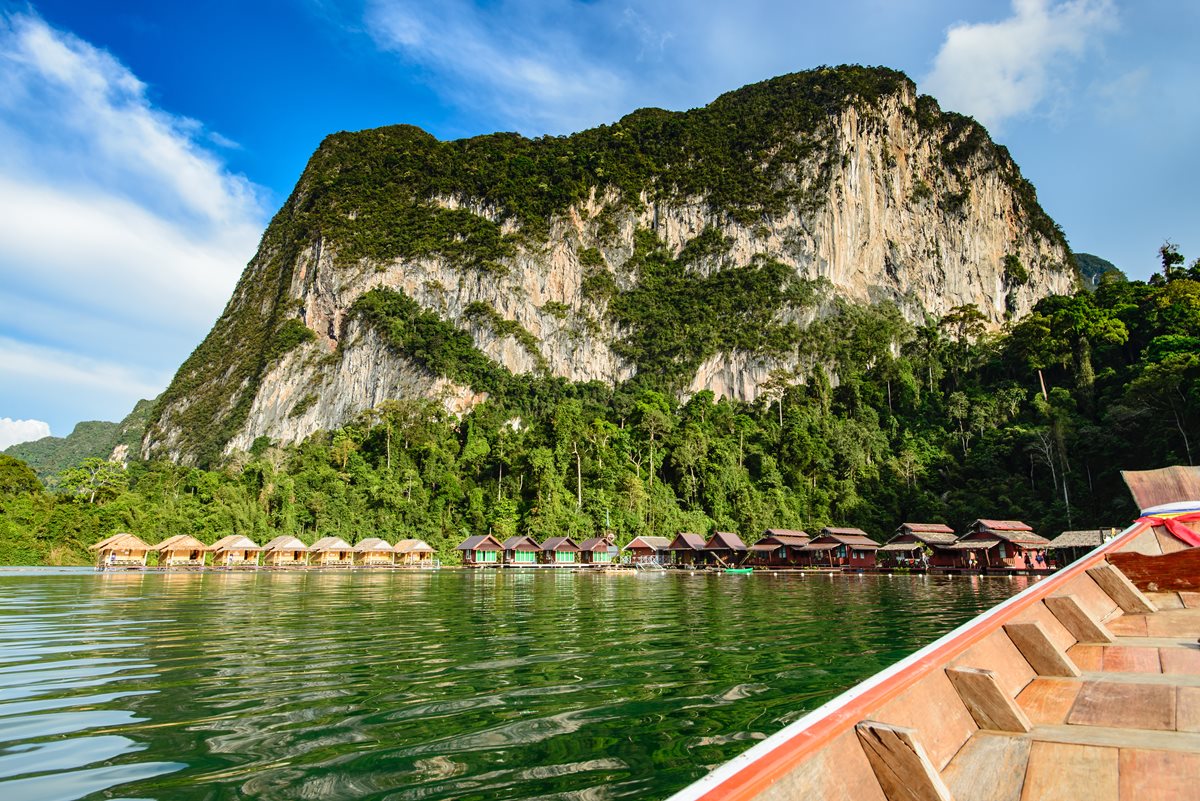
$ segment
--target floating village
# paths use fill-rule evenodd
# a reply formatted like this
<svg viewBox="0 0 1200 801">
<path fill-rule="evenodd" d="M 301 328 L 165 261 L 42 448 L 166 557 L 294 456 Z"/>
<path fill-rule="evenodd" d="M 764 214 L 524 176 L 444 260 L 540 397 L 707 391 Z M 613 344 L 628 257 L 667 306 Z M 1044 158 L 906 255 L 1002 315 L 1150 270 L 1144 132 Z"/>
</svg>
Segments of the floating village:
<svg viewBox="0 0 1200 801">
<path fill-rule="evenodd" d="M 516 535 L 502 541 L 491 535 L 471 535 L 457 546 L 463 568 L 563 569 L 702 570 L 743 573 L 756 571 L 917 572 L 1020 574 L 1046 574 L 1116 535 L 1116 529 L 1068 531 L 1050 541 L 1021 521 L 978 519 L 961 535 L 942 523 L 904 523 L 882 545 L 859 528 L 825 527 L 815 537 L 802 530 L 770 529 L 749 546 L 737 533 L 717 531 L 708 538 L 684 531 L 673 537 L 639 536 L 618 548 L 609 537 L 594 537 L 578 543 L 570 537 L 552 537 L 540 543 L 530 536 Z M 373 569 L 441 569 L 436 549 L 421 539 L 402 539 L 393 544 L 374 536 L 352 544 L 339 537 L 326 536 L 309 545 L 294 536 L 280 536 L 261 546 L 244 535 L 229 535 L 209 545 L 190 535 L 175 535 L 153 546 L 130 533 L 118 533 L 92 545 L 98 570 L 195 569 L 242 570 Z"/>
</svg>

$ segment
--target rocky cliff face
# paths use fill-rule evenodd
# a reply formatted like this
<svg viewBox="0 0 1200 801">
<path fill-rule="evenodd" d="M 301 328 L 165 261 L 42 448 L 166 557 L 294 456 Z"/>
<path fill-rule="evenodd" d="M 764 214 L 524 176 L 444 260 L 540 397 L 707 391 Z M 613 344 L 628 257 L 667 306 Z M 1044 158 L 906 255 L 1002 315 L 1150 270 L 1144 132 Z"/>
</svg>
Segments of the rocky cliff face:
<svg viewBox="0 0 1200 801">
<path fill-rule="evenodd" d="M 475 349 L 502 371 L 620 384 L 645 367 L 629 344 L 634 325 L 618 299 L 646 284 L 645 241 L 697 281 L 768 264 L 813 290 L 808 303 L 782 302 L 766 312 L 772 323 L 803 325 L 827 311 L 832 294 L 863 303 L 893 302 L 914 322 L 971 303 L 994 328 L 1048 294 L 1072 292 L 1076 280 L 1065 242 L 1006 153 L 972 120 L 943 113 L 898 72 L 847 68 L 788 76 L 720 98 L 709 108 L 681 114 L 641 112 L 610 128 L 557 140 L 488 139 L 443 144 L 409 128 L 332 136 L 318 151 L 293 195 L 273 223 L 220 320 L 165 394 L 143 444 L 143 454 L 203 463 L 264 436 L 288 442 L 331 428 L 388 399 L 419 396 L 439 399 L 450 411 L 463 412 L 488 394 L 481 384 L 433 362 L 411 339 L 412 321 L 380 326 L 355 313 L 357 301 L 373 289 L 400 293 L 434 316 L 421 319 L 467 333 Z M 755 400 L 772 370 L 795 368 L 803 357 L 798 347 L 756 351 L 720 343 L 696 354 L 672 389 L 682 395 L 704 389 L 741 400 Z M 726 141 L 728 120 L 750 119 L 742 136 L 757 134 L 762 142 Z M 638 163 L 638 173 L 613 178 L 614 165 Z M 799 128 L 787 103 L 808 103 Z M 703 156 L 703 167 L 674 165 Z M 518 190 L 491 191 L 517 179 Z"/>
</svg>

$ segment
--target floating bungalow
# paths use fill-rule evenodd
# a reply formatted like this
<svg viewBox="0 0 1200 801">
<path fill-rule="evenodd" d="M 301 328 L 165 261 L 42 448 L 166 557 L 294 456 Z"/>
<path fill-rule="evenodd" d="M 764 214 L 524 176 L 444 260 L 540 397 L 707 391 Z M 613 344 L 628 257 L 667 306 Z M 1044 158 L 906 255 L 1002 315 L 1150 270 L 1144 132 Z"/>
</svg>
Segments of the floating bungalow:
<svg viewBox="0 0 1200 801">
<path fill-rule="evenodd" d="M 651 536 L 637 536 L 622 549 L 630 554 L 631 563 L 646 563 L 663 564 L 667 562 L 670 554 L 666 549 L 670 545 L 671 539 L 665 537 Z"/>
<path fill-rule="evenodd" d="M 856 801 L 1104 799 L 1110 801 L 1196 798 L 1200 761 L 1196 698 L 1200 669 L 1196 641 L 1200 628 L 1200 468 L 1175 468 L 1123 475 L 1142 511 L 1136 523 L 1081 559 L 787 725 L 671 797 L 669 801 L 777 801 L 781 799 L 852 799 Z"/>
<path fill-rule="evenodd" d="M 158 554 L 158 566 L 163 567 L 203 567 L 208 546 L 196 538 L 190 535 L 175 535 L 164 540 L 150 549 Z"/>
<path fill-rule="evenodd" d="M 435 558 L 436 550 L 421 539 L 401 539 L 394 545 L 395 557 L 395 565 L 403 567 L 432 568 L 440 566 Z"/>
<path fill-rule="evenodd" d="M 296 537 L 284 535 L 275 538 L 268 542 L 262 549 L 262 560 L 264 566 L 276 568 L 287 568 L 306 567 L 309 547 Z"/>
<path fill-rule="evenodd" d="M 381 538 L 373 537 L 362 540 L 355 544 L 353 551 L 353 564 L 357 567 L 393 567 L 395 559 L 394 547 Z"/>
<path fill-rule="evenodd" d="M 955 532 L 949 526 L 939 523 L 902 523 L 896 532 L 877 552 L 877 562 L 902 566 L 907 562 L 914 562 L 920 559 L 923 552 L 929 551 L 929 565 L 933 567 L 952 567 L 957 565 L 959 556 L 951 547 L 957 539 Z"/>
<path fill-rule="evenodd" d="M 503 551 L 503 544 L 491 535 L 476 535 L 469 537 L 455 548 L 462 553 L 463 566 L 480 567 L 496 567 L 500 565 L 500 556 Z"/>
<path fill-rule="evenodd" d="M 979 519 L 973 522 L 966 533 L 951 547 L 966 554 L 959 562 L 960 566 L 971 567 L 969 554 L 975 554 L 975 564 L 980 568 L 1008 570 L 1035 569 L 1039 567 L 1036 558 L 1038 551 L 1043 552 L 1049 545 L 1049 540 L 1034 533 L 1030 526 L 1020 521 Z M 1040 568 L 1045 569 L 1047 565 L 1043 562 Z"/>
<path fill-rule="evenodd" d="M 579 564 L 581 549 L 570 537 L 551 537 L 544 542 L 541 547 L 542 560 L 543 564 L 554 565 L 572 565 Z"/>
<path fill-rule="evenodd" d="M 1047 548 L 1053 556 L 1052 564 L 1063 565 L 1072 562 L 1104 543 L 1114 538 L 1118 534 L 1118 530 L 1114 528 L 1066 531 L 1051 540 Z"/>
<path fill-rule="evenodd" d="M 881 546 L 859 528 L 827 527 L 801 551 L 809 555 L 810 564 L 814 566 L 855 569 L 875 567 L 875 553 Z"/>
<path fill-rule="evenodd" d="M 758 566 L 777 567 L 796 566 L 804 563 L 803 549 L 811 540 L 810 536 L 802 530 L 767 529 L 764 536 L 750 546 L 749 561 Z"/>
<path fill-rule="evenodd" d="M 146 566 L 147 556 L 152 547 L 136 536 L 128 533 L 119 533 L 104 539 L 88 548 L 97 552 L 97 569 L 142 568 Z"/>
<path fill-rule="evenodd" d="M 354 550 L 352 546 L 341 538 L 329 536 L 318 539 L 309 550 L 309 565 L 317 567 L 351 567 L 354 563 Z"/>
<path fill-rule="evenodd" d="M 605 565 L 615 562 L 619 552 L 605 537 L 592 537 L 580 544 L 580 560 L 582 564 Z"/>
<path fill-rule="evenodd" d="M 505 565 L 518 566 L 536 566 L 543 547 L 532 538 L 526 535 L 515 535 L 508 538 L 502 543 L 503 551 L 503 561 Z"/>
<path fill-rule="evenodd" d="M 240 535 L 230 535 L 220 539 L 208 547 L 207 551 L 212 554 L 211 562 L 214 567 L 231 568 L 254 568 L 258 567 L 260 553 L 263 549 L 247 537 Z"/>
<path fill-rule="evenodd" d="M 704 563 L 706 555 L 704 538 L 697 534 L 688 532 L 678 533 L 664 550 L 671 554 L 671 563 L 678 565 L 694 565 Z"/>
<path fill-rule="evenodd" d="M 745 560 L 749 554 L 749 549 L 736 533 L 726 532 L 715 532 L 704 545 L 705 551 L 715 560 L 718 565 L 725 567 L 733 567 Z"/>
</svg>

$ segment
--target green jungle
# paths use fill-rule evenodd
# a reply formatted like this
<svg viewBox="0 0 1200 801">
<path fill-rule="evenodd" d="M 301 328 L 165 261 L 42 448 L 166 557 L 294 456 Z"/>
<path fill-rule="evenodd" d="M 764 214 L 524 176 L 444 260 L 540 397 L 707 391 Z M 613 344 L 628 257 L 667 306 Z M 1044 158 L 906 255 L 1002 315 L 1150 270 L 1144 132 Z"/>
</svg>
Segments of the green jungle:
<svg viewBox="0 0 1200 801">
<path fill-rule="evenodd" d="M 103 459 L 118 441 L 135 444 L 149 412 L 144 402 L 123 425 L 91 433 L 95 442 L 69 454 L 28 442 L 0 455 L 0 565 L 86 564 L 88 545 L 116 531 L 129 531 L 150 542 L 185 532 L 208 542 L 235 532 L 258 541 L 289 533 L 310 542 L 320 536 L 424 538 L 453 564 L 456 544 L 471 533 L 589 536 L 611 533 L 620 544 L 637 535 L 732 530 L 752 541 L 767 527 L 815 529 L 831 523 L 859 526 L 881 541 L 902 521 L 944 521 L 958 528 L 978 517 L 1023 519 L 1051 538 L 1063 529 L 1126 525 L 1135 514 L 1118 471 L 1194 462 L 1200 431 L 1200 259 L 1190 265 L 1169 242 L 1159 250 L 1163 270 L 1144 283 L 1107 272 L 1095 288 L 1043 299 L 1031 314 L 995 334 L 985 333 L 978 308 L 962 306 L 940 319 L 913 326 L 890 304 L 866 306 L 837 302 L 835 312 L 788 336 L 814 356 L 809 371 L 775 374 L 758 404 L 731 403 L 704 391 L 679 404 L 668 387 L 635 380 L 619 387 L 499 373 L 461 336 L 443 330 L 402 295 L 370 293 L 357 311 L 383 328 L 395 349 L 490 389 L 490 399 L 459 420 L 431 401 L 391 401 L 342 427 L 284 447 L 265 439 L 203 470 L 162 461 L 131 461 L 127 467 Z M 657 308 L 646 298 L 622 298 L 616 313 L 636 314 L 664 334 L 638 350 L 640 368 L 653 372 L 674 355 L 693 362 L 698 333 L 672 327 L 672 294 Z"/>
</svg>

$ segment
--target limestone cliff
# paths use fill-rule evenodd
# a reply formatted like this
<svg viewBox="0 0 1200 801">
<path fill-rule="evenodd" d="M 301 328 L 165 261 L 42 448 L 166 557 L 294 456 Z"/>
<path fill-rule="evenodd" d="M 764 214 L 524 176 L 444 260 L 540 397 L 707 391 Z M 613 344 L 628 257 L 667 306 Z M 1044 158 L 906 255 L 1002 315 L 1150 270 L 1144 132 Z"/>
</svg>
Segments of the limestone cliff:
<svg viewBox="0 0 1200 801">
<path fill-rule="evenodd" d="M 861 303 L 893 302 L 912 321 L 973 303 L 992 327 L 1026 312 L 1042 296 L 1072 291 L 1076 278 L 1064 240 L 1011 159 L 972 119 L 942 112 L 903 75 L 887 70 L 851 67 L 798 73 L 736 91 L 692 112 L 637 111 L 619 123 L 568 137 L 529 140 L 510 133 L 443 143 L 408 125 L 329 137 L 270 227 L 215 329 L 179 371 L 142 443 L 144 455 L 207 463 L 262 436 L 289 442 L 333 427 L 391 397 L 435 397 L 453 411 L 465 411 L 495 389 L 487 371 L 619 384 L 668 363 L 682 371 L 668 388 L 680 394 L 704 390 L 753 401 L 771 372 L 805 359 L 788 334 L 828 311 L 831 293 Z M 637 311 L 655 300 L 660 278 L 664 287 L 690 282 L 693 297 L 743 292 L 721 308 L 732 335 L 712 334 L 669 363 L 646 356 L 654 319 Z M 403 299 L 401 318 L 365 314 L 360 301 L 369 294 Z M 772 332 L 770 348 L 755 344 L 757 331 Z"/>
</svg>

